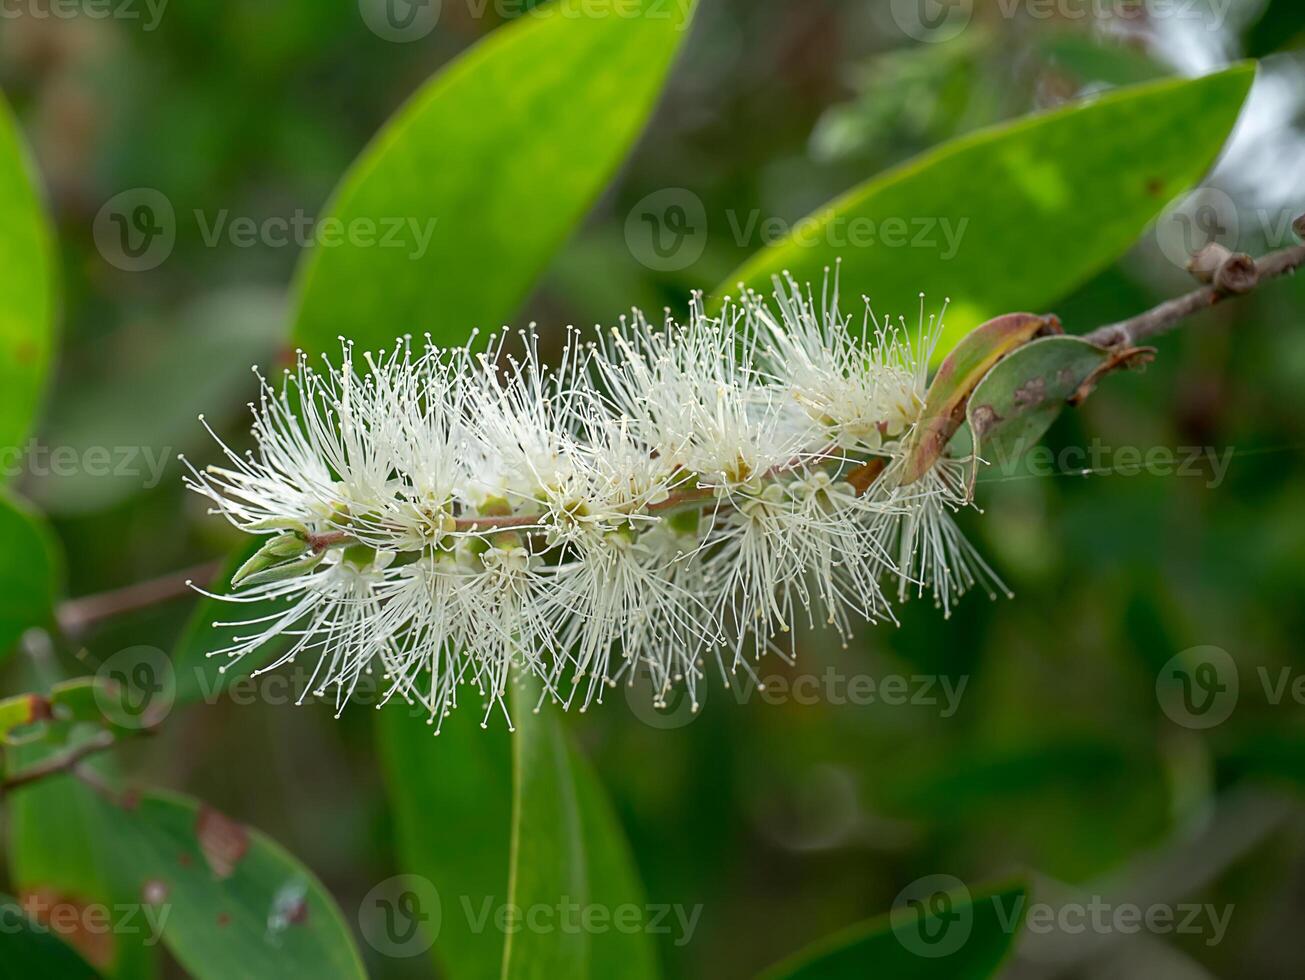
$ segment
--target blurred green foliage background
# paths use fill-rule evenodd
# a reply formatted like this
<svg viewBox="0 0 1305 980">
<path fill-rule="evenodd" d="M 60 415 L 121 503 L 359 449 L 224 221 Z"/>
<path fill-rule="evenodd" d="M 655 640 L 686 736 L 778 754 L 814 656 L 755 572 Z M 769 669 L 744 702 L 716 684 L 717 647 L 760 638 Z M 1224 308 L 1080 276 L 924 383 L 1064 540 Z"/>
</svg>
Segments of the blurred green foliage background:
<svg viewBox="0 0 1305 980">
<path fill-rule="evenodd" d="M 1300 330 L 1305 286 L 1292 279 L 1221 308 L 1163 342 L 1148 372 L 1118 376 L 1050 433 L 1057 473 L 1006 470 L 980 479 L 981 518 L 965 524 L 1016 598 L 968 597 L 948 620 L 921 601 L 901 608 L 902 627 L 865 630 L 847 651 L 822 632 L 804 638 L 797 668 L 770 661 L 766 674 L 942 676 L 963 687 L 958 707 L 740 699 L 714 685 L 699 716 L 629 709 L 621 692 L 571 724 L 617 808 L 651 900 L 704 906 L 690 944 L 660 944 L 668 977 L 747 977 L 807 942 L 887 908 L 907 881 L 938 872 L 975 882 L 1026 869 L 1049 887 L 1150 882 L 1168 899 L 1234 904 L 1228 935 L 1215 946 L 1198 937 L 1170 937 L 1173 977 L 1305 976 L 1299 926 L 1305 911 L 1305 824 L 1288 816 L 1243 839 L 1218 818 L 1228 794 L 1289 792 L 1305 783 L 1305 709 L 1289 696 L 1274 705 L 1260 678 L 1305 672 L 1305 331 Z M 502 11 L 446 0 L 437 28 L 412 44 L 393 44 L 369 31 L 354 3 L 173 0 L 153 31 L 131 21 L 8 16 L 0 25 L 0 84 L 16 110 L 47 187 L 61 252 L 62 338 L 39 438 L 45 446 L 147 446 L 170 463 L 155 487 L 134 478 L 24 474 L 17 488 L 48 513 L 67 556 L 67 594 L 92 594 L 229 553 L 240 542 L 182 489 L 175 453 L 212 457 L 198 411 L 243 447 L 244 404 L 256 391 L 249 364 L 281 364 L 295 245 L 206 243 L 205 224 L 221 213 L 255 219 L 319 213 L 339 177 L 392 112 L 438 68 L 500 23 Z M 871 175 L 975 128 L 1135 81 L 1211 69 L 1245 54 L 1265 59 L 1241 129 L 1209 184 L 1235 203 L 1235 245 L 1256 254 L 1289 241 L 1284 219 L 1305 208 L 1305 14 L 1295 0 L 1233 3 L 1217 30 L 1138 13 L 1110 20 L 978 11 L 968 30 L 944 43 L 918 43 L 878 4 L 814 0 L 705 0 L 648 132 L 517 316 L 557 335 L 567 323 L 611 322 L 629 306 L 682 308 L 691 289 L 710 289 L 765 242 L 732 233 L 753 214 L 794 220 Z M 169 718 L 169 735 L 120 752 L 129 777 L 184 790 L 265 831 L 316 871 L 351 919 L 365 893 L 400 868 L 369 712 L 218 700 Z M 1189 279 L 1165 257 L 1161 230 L 1054 309 L 1072 333 L 1110 322 L 1188 287 Z M 108 263 L 92 235 L 97 212 L 113 195 L 142 186 L 163 193 L 177 213 L 175 249 L 157 269 L 133 274 Z M 1222 647 L 1238 665 L 1242 688 L 1229 720 L 1205 732 L 1177 725 L 1157 698 L 1157 678 L 1171 657 L 1196 646 Z M 708 229 L 692 262 L 660 271 L 629 226 L 640 202 L 672 188 L 701 203 Z M 1103 447 L 1205 447 L 1234 454 L 1225 476 L 1070 472 L 1088 466 L 1061 450 Z M 190 608 L 186 600 L 113 621 L 82 637 L 81 672 L 129 645 L 171 646 Z M 1135 950 L 1121 967 L 1106 954 L 1013 963 L 1012 976 L 1149 976 Z M 1210 866 L 1191 883 L 1153 871 L 1148 855 L 1189 839 L 1204 843 L 1183 867 Z M 428 960 L 393 960 L 363 948 L 374 977 L 429 976 Z M 4 691 L 25 690 L 21 657 L 4 664 Z M 1275 796 L 1255 796 L 1252 811 L 1272 812 Z M 874 298 L 875 282 L 846 284 Z"/>
</svg>

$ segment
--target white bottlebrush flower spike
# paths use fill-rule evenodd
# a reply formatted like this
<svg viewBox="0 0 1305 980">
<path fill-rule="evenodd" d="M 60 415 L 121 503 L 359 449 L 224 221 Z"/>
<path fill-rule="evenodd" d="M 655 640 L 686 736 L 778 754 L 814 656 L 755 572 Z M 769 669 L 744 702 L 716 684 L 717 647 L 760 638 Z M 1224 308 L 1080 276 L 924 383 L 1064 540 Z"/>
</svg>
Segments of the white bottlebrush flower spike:
<svg viewBox="0 0 1305 980">
<path fill-rule="evenodd" d="M 790 279 L 777 284 L 773 303 L 749 291 L 712 317 L 695 298 L 686 323 L 652 327 L 639 313 L 589 341 L 571 331 L 557 370 L 543 368 L 531 330 L 520 358 L 507 355 L 505 334 L 492 339 L 486 352 L 400 343 L 357 364 L 347 341 L 339 365 L 315 371 L 303 355 L 277 388 L 265 382 L 254 412 L 255 451 L 240 455 L 223 445 L 226 464 L 191 470 L 187 483 L 239 528 L 269 541 L 236 576 L 232 602 L 272 601 L 278 612 L 242 622 L 234 644 L 211 655 L 239 658 L 280 637 L 287 648 L 265 671 L 306 655 L 315 659 L 308 695 L 332 694 L 341 709 L 365 673 L 379 671 L 386 696 L 424 705 L 437 726 L 470 686 L 490 712 L 501 707 L 513 670 L 536 676 L 547 698 L 583 707 L 646 668 L 659 704 L 679 684 L 694 698 L 710 663 L 728 680 L 769 650 L 785 654 L 794 624 L 830 624 L 846 638 L 854 619 L 893 618 L 884 583 L 901 598 L 928 590 L 946 611 L 961 591 L 992 574 L 959 534 L 950 515 L 969 501 L 964 462 L 945 459 L 909 486 L 899 476 L 925 403 L 928 359 L 942 319 L 921 314 L 918 329 L 838 313 L 837 285 L 818 300 Z"/>
</svg>

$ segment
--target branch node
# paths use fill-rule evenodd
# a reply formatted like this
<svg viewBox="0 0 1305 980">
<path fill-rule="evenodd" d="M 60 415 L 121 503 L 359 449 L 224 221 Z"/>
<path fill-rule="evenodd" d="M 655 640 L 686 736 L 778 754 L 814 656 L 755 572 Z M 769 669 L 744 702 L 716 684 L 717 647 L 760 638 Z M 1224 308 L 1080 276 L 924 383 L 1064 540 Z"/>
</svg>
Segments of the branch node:
<svg viewBox="0 0 1305 980">
<path fill-rule="evenodd" d="M 1222 292 L 1237 295 L 1243 295 L 1250 292 L 1258 285 L 1259 273 L 1255 260 L 1247 254 L 1237 253 L 1229 256 L 1220 264 L 1214 277 L 1214 285 Z"/>
<path fill-rule="evenodd" d="M 1217 273 L 1223 265 L 1233 254 L 1228 248 L 1217 242 L 1211 242 L 1192 255 L 1187 264 L 1187 271 L 1198 281 L 1208 284 L 1214 282 Z"/>
</svg>

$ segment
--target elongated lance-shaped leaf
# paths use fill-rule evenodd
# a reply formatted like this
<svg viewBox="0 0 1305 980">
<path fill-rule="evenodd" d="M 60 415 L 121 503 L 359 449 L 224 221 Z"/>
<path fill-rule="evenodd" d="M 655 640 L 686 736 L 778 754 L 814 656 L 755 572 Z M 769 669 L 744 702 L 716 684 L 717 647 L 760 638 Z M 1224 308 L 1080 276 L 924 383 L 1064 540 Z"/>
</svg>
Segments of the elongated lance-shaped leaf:
<svg viewBox="0 0 1305 980">
<path fill-rule="evenodd" d="M 880 977 L 895 980 L 985 980 L 997 976 L 1023 924 L 1028 895 L 1022 884 L 982 891 L 928 891 L 929 879 L 919 880 L 925 892 L 918 896 L 909 895 L 890 913 L 823 940 L 763 974 L 762 980 L 861 980 Z"/>
<path fill-rule="evenodd" d="M 796 224 L 793 234 L 757 253 L 723 283 L 723 290 L 733 290 L 737 281 L 764 292 L 773 276 L 787 270 L 800 281 L 816 281 L 841 258 L 844 291 L 869 295 L 877 312 L 888 315 L 915 309 L 921 290 L 936 304 L 951 296 L 939 357 L 979 323 L 1013 309 L 1048 309 L 1124 253 L 1174 197 L 1195 184 L 1215 161 L 1235 123 L 1254 76 L 1254 65 L 1242 65 L 1199 79 L 1172 79 L 1125 88 L 1059 109 L 1009 122 L 960 138 L 862 184 Z"/>
<path fill-rule="evenodd" d="M 52 235 L 38 191 L 33 169 L 8 104 L 0 97 L 0 224 L 0 266 L 4 271 L 4 287 L 0 292 L 0 449 L 17 446 L 31 428 L 47 379 L 54 340 L 55 300 L 55 254 Z"/>
<path fill-rule="evenodd" d="M 511 317 L 619 165 L 642 128 L 693 15 L 694 4 L 656 0 L 555 0 L 495 32 L 436 76 L 386 126 L 343 178 L 325 217 L 345 228 L 372 227 L 398 247 L 362 247 L 348 242 L 309 252 L 298 279 L 299 310 L 293 334 L 299 345 L 318 350 L 334 348 L 341 334 L 373 348 L 391 343 L 398 334 L 430 332 L 439 343 L 462 343 L 473 327 L 495 329 Z"/>
</svg>

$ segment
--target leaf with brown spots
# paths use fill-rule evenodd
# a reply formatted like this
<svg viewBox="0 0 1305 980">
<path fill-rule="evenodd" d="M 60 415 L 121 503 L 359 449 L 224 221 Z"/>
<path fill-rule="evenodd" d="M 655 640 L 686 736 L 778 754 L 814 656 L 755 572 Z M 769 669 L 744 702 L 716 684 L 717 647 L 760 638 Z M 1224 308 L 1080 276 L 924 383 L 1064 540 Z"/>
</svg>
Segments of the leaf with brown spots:
<svg viewBox="0 0 1305 980">
<path fill-rule="evenodd" d="M 964 337 L 943 362 L 929 387 L 921 421 L 913 431 L 901 483 L 905 485 L 917 481 L 933 466 L 965 419 L 966 409 L 971 394 L 996 365 L 1014 351 L 1038 337 L 1062 332 L 1059 322 L 1054 316 L 1040 316 L 1028 313 L 1013 313 L 988 321 Z"/>
<path fill-rule="evenodd" d="M 365 974 L 349 928 L 334 901 L 309 870 L 265 835 L 199 802 L 174 795 L 146 793 L 131 816 L 127 840 L 138 894 L 154 896 L 150 903 L 167 905 L 168 915 L 163 925 L 162 942 L 190 975 L 202 980 L 240 976 L 312 976 L 362 980 Z"/>
<path fill-rule="evenodd" d="M 40 978 L 44 980 L 94 980 L 100 975 L 51 929 L 29 915 L 25 906 L 9 896 L 0 893 L 0 978 Z"/>
<path fill-rule="evenodd" d="M 99 969 L 107 969 L 114 961 L 114 935 L 111 929 L 110 911 L 101 903 L 48 888 L 25 889 L 20 893 L 19 904 L 27 919 L 42 926 L 61 941 L 74 949 L 89 963 Z"/>
<path fill-rule="evenodd" d="M 1014 461 L 1039 440 L 1086 379 L 1092 377 L 1110 358 L 1110 352 L 1077 337 L 1061 335 L 1036 339 L 1004 359 L 975 388 L 968 402 L 967 418 L 975 453 L 989 462 L 1000 466 Z"/>
<path fill-rule="evenodd" d="M 238 863 L 247 853 L 249 846 L 249 835 L 244 826 L 208 806 L 200 805 L 195 830 L 201 851 L 210 869 L 220 878 L 229 878 L 234 872 Z"/>
</svg>

